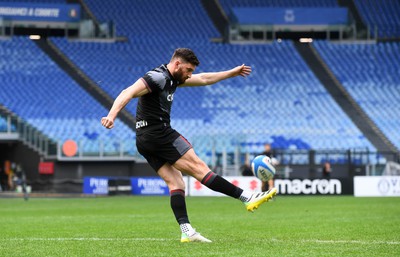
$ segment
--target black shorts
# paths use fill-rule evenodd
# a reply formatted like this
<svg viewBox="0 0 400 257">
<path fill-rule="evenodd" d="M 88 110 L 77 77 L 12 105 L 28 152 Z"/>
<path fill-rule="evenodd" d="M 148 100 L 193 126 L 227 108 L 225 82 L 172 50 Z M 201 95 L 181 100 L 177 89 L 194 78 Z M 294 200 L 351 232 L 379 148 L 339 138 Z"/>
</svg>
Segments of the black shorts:
<svg viewBox="0 0 400 257">
<path fill-rule="evenodd" d="M 157 172 L 161 166 L 162 166 L 166 163 L 173 164 L 185 154 L 192 146 L 182 135 L 170 127 L 165 127 L 161 130 L 151 131 L 141 133 L 136 136 L 136 145 L 139 152 L 148 162 L 153 169 Z"/>
</svg>

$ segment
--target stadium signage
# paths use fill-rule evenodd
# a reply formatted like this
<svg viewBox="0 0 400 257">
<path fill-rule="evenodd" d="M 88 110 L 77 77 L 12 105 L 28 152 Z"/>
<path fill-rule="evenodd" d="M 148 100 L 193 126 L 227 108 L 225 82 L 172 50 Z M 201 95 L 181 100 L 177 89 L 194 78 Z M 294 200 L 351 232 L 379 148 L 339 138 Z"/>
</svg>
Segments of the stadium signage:
<svg viewBox="0 0 400 257">
<path fill-rule="evenodd" d="M 97 194 L 104 195 L 109 193 L 108 182 L 108 178 L 92 177 L 86 177 L 84 178 L 83 193 L 88 194 Z"/>
<path fill-rule="evenodd" d="M 0 2 L 0 17 L 4 20 L 27 21 L 44 21 L 67 22 L 75 22 L 80 20 L 81 14 L 80 5 L 76 4 L 45 4 L 23 3 L 16 3 Z"/>
<path fill-rule="evenodd" d="M 85 177 L 83 183 L 83 194 L 116 195 L 122 194 L 145 195 L 169 195 L 169 190 L 167 185 L 161 178 L 157 177 Z"/>
<path fill-rule="evenodd" d="M 342 184 L 340 180 L 336 179 L 292 179 L 294 180 L 286 179 L 275 179 L 275 186 L 278 190 L 279 194 L 292 194 L 297 195 L 302 194 L 309 195 L 322 194 L 320 195 L 335 194 L 342 194 Z"/>
<path fill-rule="evenodd" d="M 400 176 L 355 176 L 354 179 L 354 195 L 364 197 L 387 197 L 400 196 Z"/>
<path fill-rule="evenodd" d="M 118 177 L 114 178 L 108 178 L 108 194 L 111 195 L 119 195 L 124 194 L 122 195 L 127 195 L 131 194 L 132 189 L 131 184 L 131 182 L 129 178 L 125 178 L 123 177 L 121 178 Z"/>
<path fill-rule="evenodd" d="M 245 190 L 250 191 L 261 191 L 261 180 L 255 177 L 249 176 L 250 177 L 236 176 L 224 176 L 224 178 L 233 184 Z M 192 177 L 189 177 L 186 183 L 186 187 L 188 190 L 190 196 L 225 196 L 225 195 L 210 189 Z"/>
<path fill-rule="evenodd" d="M 348 24 L 348 9 L 341 7 L 329 7 L 325 8 L 321 7 L 313 8 L 307 8 L 299 7 L 301 8 L 259 7 L 232 7 L 233 16 L 231 18 L 239 24 L 244 25 L 331 25 Z"/>
<path fill-rule="evenodd" d="M 133 177 L 135 178 L 131 178 L 132 192 L 135 195 L 169 195 L 169 191 L 168 187 L 164 181 L 161 178 L 157 177 Z"/>
<path fill-rule="evenodd" d="M 169 189 L 165 182 L 160 177 L 138 177 L 122 178 L 100 177 L 84 177 L 84 194 L 122 194 L 145 195 L 169 195 Z M 353 178 L 347 179 L 275 179 L 275 186 L 278 190 L 278 195 L 351 195 L 354 193 L 353 188 Z M 185 176 L 184 181 L 186 185 L 186 194 L 192 196 L 225 196 L 222 194 L 211 190 L 192 177 Z M 240 187 L 245 190 L 256 192 L 261 190 L 261 181 L 254 177 L 230 176 L 223 177 L 233 184 Z M 377 188 L 383 192 L 396 193 L 400 196 L 400 177 L 392 178 L 391 180 L 386 179 L 377 184 Z M 111 182 L 116 180 L 116 184 Z"/>
</svg>

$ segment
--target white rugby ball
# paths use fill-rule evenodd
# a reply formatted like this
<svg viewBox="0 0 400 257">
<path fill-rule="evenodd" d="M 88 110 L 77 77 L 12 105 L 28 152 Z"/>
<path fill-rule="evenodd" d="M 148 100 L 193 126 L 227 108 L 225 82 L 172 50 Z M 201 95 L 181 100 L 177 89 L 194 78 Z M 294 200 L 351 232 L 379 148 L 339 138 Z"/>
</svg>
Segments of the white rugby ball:
<svg viewBox="0 0 400 257">
<path fill-rule="evenodd" d="M 271 158 L 265 155 L 257 155 L 253 160 L 251 166 L 253 174 L 258 178 L 263 181 L 267 181 L 271 180 L 274 176 L 276 172 L 275 167 L 273 166 Z"/>
</svg>

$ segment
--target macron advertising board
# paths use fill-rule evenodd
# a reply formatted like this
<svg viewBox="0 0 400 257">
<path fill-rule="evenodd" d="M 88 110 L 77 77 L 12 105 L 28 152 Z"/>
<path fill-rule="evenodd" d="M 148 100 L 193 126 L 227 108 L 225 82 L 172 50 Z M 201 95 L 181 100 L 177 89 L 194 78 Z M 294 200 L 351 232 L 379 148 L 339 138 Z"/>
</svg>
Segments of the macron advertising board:
<svg viewBox="0 0 400 257">
<path fill-rule="evenodd" d="M 279 195 L 353 195 L 353 183 L 352 179 L 276 179 L 274 182 L 274 187 L 276 187 Z M 253 192 L 260 192 L 262 182 L 258 179 L 254 177 L 233 176 L 223 177 L 233 184 L 245 190 Z M 225 196 L 222 194 L 211 190 L 192 177 L 190 177 L 188 187 L 190 196 Z"/>
<path fill-rule="evenodd" d="M 283 195 L 353 195 L 353 180 L 350 178 L 347 179 L 276 179 L 274 182 L 274 186 L 278 189 L 278 194 Z"/>
<path fill-rule="evenodd" d="M 84 177 L 84 194 L 125 194 L 129 192 L 134 195 L 169 195 L 169 190 L 165 182 L 159 177 L 136 177 L 124 178 L 90 177 Z M 277 189 L 279 195 L 353 195 L 353 179 L 276 179 L 274 185 Z M 210 189 L 192 177 L 184 176 L 184 181 L 186 185 L 185 194 L 191 196 L 226 196 Z M 245 190 L 253 192 L 260 192 L 262 183 L 260 180 L 254 177 L 232 176 L 223 177 L 233 184 Z M 400 194 L 400 176 L 397 180 L 384 180 L 388 182 L 381 182 L 381 187 L 385 188 L 397 186 L 397 193 Z M 129 190 L 126 184 L 130 181 Z"/>
</svg>

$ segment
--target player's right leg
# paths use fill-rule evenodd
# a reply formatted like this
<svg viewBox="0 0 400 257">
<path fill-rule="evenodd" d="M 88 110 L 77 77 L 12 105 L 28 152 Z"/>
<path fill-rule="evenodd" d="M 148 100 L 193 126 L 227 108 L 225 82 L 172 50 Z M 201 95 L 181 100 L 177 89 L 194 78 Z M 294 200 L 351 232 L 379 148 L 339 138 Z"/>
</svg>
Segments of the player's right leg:
<svg viewBox="0 0 400 257">
<path fill-rule="evenodd" d="M 247 210 L 252 212 L 260 206 L 261 204 L 270 200 L 277 194 L 277 189 L 275 188 L 273 188 L 269 190 L 264 192 L 257 193 L 253 193 L 251 197 L 248 201 L 244 202 L 245 205 Z"/>
<path fill-rule="evenodd" d="M 179 159 L 175 162 L 173 166 L 177 169 L 187 174 L 192 176 L 209 188 L 213 190 L 224 194 L 240 200 L 244 203 L 248 211 L 253 211 L 258 208 L 261 204 L 270 200 L 276 195 L 277 191 L 274 187 L 270 191 L 262 193 L 254 193 L 247 191 L 245 191 L 226 180 L 225 179 L 209 170 L 209 168 L 195 153 L 193 149 L 190 149 Z"/>
</svg>

